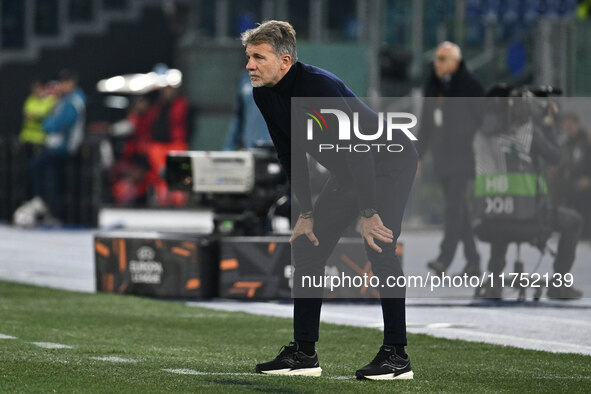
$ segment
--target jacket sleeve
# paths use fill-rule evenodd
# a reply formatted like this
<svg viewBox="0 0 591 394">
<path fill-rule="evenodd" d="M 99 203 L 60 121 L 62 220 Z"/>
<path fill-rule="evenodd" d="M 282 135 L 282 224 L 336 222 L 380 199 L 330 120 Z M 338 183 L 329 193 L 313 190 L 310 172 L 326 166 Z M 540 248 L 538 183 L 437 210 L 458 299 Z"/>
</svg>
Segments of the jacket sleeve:
<svg viewBox="0 0 591 394">
<path fill-rule="evenodd" d="M 59 133 L 64 131 L 68 129 L 73 126 L 76 121 L 78 115 L 76 110 L 73 104 L 68 102 L 62 106 L 61 110 L 52 115 L 48 116 L 43 122 L 43 129 L 48 133 Z"/>
<path fill-rule="evenodd" d="M 293 193 L 297 199 L 300 207 L 300 212 L 308 212 L 313 210 L 313 206 L 311 196 L 311 192 L 307 156 L 305 151 L 295 144 L 292 144 L 291 153 L 290 174 L 290 182 Z"/>
<path fill-rule="evenodd" d="M 377 208 L 377 186 L 375 164 L 373 155 L 370 150 L 369 152 L 358 152 L 344 153 L 347 165 L 357 197 L 359 209 L 373 208 Z M 356 108 L 356 112 L 365 112 L 370 111 L 376 116 L 375 112 L 364 104 L 349 90 L 344 85 L 340 86 L 332 80 L 321 80 L 317 83 L 313 84 L 314 91 L 311 92 L 310 97 L 336 97 L 341 98 L 339 105 L 343 111 L 349 115 L 349 119 L 353 120 L 353 111 L 350 106 Z M 354 144 L 356 140 L 352 139 L 350 143 Z"/>
<path fill-rule="evenodd" d="M 297 199 L 300 206 L 301 212 L 312 211 L 312 204 L 307 158 L 305 151 L 295 144 L 292 144 L 290 137 L 284 134 L 267 113 L 256 93 L 254 96 L 255 102 L 259 108 L 267 125 L 268 130 L 276 150 L 278 159 L 289 180 L 293 193 Z"/>
<path fill-rule="evenodd" d="M 353 153 L 347 154 L 347 165 L 352 177 L 355 188 L 358 201 L 358 209 L 377 208 L 377 184 L 374 158 L 370 151 L 364 153 Z"/>
<path fill-rule="evenodd" d="M 531 150 L 532 156 L 543 158 L 547 163 L 555 165 L 559 164 L 561 157 L 561 153 L 554 136 L 554 130 L 550 129 L 546 130 L 548 132 L 544 132 L 539 128 L 534 126 L 532 141 L 532 146 Z"/>
<path fill-rule="evenodd" d="M 306 152 L 296 144 L 290 141 L 285 139 L 278 127 L 264 115 L 269 132 L 277 151 L 278 159 L 286 174 L 290 183 L 293 193 L 297 199 L 300 207 L 301 212 L 307 212 L 313 209 L 308 168 Z"/>
</svg>

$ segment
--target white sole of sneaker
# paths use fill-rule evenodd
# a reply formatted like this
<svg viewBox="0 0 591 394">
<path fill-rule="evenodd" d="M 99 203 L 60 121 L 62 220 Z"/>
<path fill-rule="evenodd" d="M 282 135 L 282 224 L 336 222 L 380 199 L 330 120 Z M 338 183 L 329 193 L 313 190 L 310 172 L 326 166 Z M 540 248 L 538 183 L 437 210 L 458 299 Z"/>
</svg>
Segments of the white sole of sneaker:
<svg viewBox="0 0 591 394">
<path fill-rule="evenodd" d="M 322 371 L 321 367 L 317 367 L 313 368 L 305 368 L 292 370 L 288 368 L 278 370 L 262 371 L 263 374 L 273 375 L 294 376 L 312 376 L 317 377 L 321 376 Z"/>
<path fill-rule="evenodd" d="M 394 373 L 379 375 L 368 376 L 364 376 L 365 379 L 374 380 L 410 380 L 414 378 L 414 374 L 413 371 L 411 371 L 395 376 Z"/>
</svg>

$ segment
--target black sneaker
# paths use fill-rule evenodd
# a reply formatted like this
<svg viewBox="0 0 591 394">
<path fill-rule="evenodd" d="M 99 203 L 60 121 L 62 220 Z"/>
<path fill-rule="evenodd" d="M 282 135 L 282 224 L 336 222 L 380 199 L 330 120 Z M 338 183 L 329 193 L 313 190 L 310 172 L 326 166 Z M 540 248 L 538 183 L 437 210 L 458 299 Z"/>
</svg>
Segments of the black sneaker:
<svg viewBox="0 0 591 394">
<path fill-rule="evenodd" d="M 264 374 L 281 375 L 317 376 L 321 376 L 322 369 L 319 366 L 318 357 L 316 352 L 311 356 L 306 355 L 304 352 L 298 350 L 298 345 L 294 342 L 290 342 L 288 346 L 283 346 L 279 354 L 274 360 L 256 365 L 256 372 Z"/>
<path fill-rule="evenodd" d="M 560 286 L 557 286 L 552 282 L 547 289 L 547 297 L 550 299 L 559 300 L 578 299 L 582 298 L 583 294 L 584 293 L 580 290 L 572 287 L 568 287 L 564 285 Z"/>
<path fill-rule="evenodd" d="M 490 299 L 500 301 L 503 297 L 503 289 L 498 283 L 497 286 L 491 286 L 490 281 L 486 281 L 483 285 L 475 288 L 474 298 L 479 299 Z"/>
<path fill-rule="evenodd" d="M 411 368 L 410 359 L 408 355 L 404 358 L 396 354 L 394 346 L 382 345 L 378 353 L 375 357 L 372 362 L 356 371 L 356 375 L 357 379 L 381 380 L 406 379 L 406 380 L 413 379 L 414 374 Z"/>
</svg>

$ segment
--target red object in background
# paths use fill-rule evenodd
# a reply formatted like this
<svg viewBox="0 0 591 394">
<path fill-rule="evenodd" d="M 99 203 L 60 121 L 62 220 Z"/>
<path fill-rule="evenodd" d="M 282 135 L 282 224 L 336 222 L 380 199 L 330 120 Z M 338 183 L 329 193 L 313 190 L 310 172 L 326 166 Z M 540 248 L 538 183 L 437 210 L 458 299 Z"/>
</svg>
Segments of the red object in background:
<svg viewBox="0 0 591 394">
<path fill-rule="evenodd" d="M 93 134 L 107 134 L 111 125 L 109 122 L 103 121 L 96 121 L 98 122 L 93 122 L 89 124 L 88 124 L 87 128 L 90 133 Z"/>
<path fill-rule="evenodd" d="M 169 111 L 167 115 L 169 121 L 168 126 L 168 135 L 170 143 L 178 142 L 186 143 L 187 139 L 188 115 L 188 102 L 186 98 L 182 96 L 177 96 L 170 99 L 172 100 Z M 149 125 L 149 133 L 159 117 L 164 115 L 161 113 L 164 102 L 161 98 L 152 105 L 145 115 L 146 121 Z"/>
<path fill-rule="evenodd" d="M 186 142 L 188 119 L 188 102 L 186 98 L 181 96 L 173 97 L 168 114 L 162 114 L 164 103 L 159 100 L 152 106 L 146 115 L 150 124 L 150 132 L 160 116 L 168 116 L 168 142 L 156 142 L 151 139 L 147 147 L 147 155 L 151 168 L 146 176 L 146 180 L 149 185 L 152 185 L 155 192 L 156 202 L 158 206 L 182 206 L 186 204 L 188 197 L 185 192 L 176 191 L 170 192 L 166 183 L 162 176 L 162 171 L 166 164 L 166 158 L 169 151 L 184 151 L 188 149 L 187 140 Z"/>
<path fill-rule="evenodd" d="M 114 184 L 113 193 L 117 203 L 127 204 L 131 199 L 139 197 L 138 193 L 144 193 L 151 188 L 154 192 L 156 206 L 184 206 L 189 198 L 186 192 L 178 191 L 169 191 L 166 183 L 162 176 L 162 171 L 166 164 L 166 159 L 168 152 L 178 150 L 184 151 L 188 149 L 187 139 L 188 117 L 188 102 L 185 97 L 172 95 L 168 92 L 171 102 L 166 113 L 161 113 L 165 107 L 165 96 L 164 91 L 158 100 L 144 112 L 138 111 L 131 112 L 126 119 L 133 124 L 135 130 L 131 138 L 125 145 L 122 160 L 127 161 L 133 161 L 134 156 L 145 156 L 150 167 L 146 172 L 144 180 L 141 185 L 134 181 L 135 187 L 131 188 L 129 183 Z M 167 141 L 154 141 L 154 129 L 161 121 L 163 116 L 167 117 Z"/>
<path fill-rule="evenodd" d="M 126 157 L 130 157 L 134 154 L 140 154 L 147 155 L 148 145 L 150 141 L 150 129 L 151 125 L 150 120 L 147 115 L 147 113 L 142 113 L 133 112 L 128 115 L 127 120 L 134 125 L 134 132 L 130 140 L 126 143 L 123 154 Z"/>
</svg>

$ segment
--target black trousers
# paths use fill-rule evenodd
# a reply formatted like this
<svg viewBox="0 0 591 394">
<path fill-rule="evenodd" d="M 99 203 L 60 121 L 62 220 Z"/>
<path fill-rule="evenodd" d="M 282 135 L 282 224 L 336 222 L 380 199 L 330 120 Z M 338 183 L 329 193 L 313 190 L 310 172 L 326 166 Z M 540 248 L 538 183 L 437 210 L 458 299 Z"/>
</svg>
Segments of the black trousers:
<svg viewBox="0 0 591 394">
<path fill-rule="evenodd" d="M 555 273 L 565 274 L 571 271 L 576 255 L 576 247 L 580 237 L 582 226 L 582 218 L 576 211 L 563 207 L 559 207 L 549 211 L 545 221 L 545 225 L 560 233 L 560 237 L 557 252 L 554 263 L 554 269 Z M 503 272 L 506 264 L 505 256 L 507 251 L 508 246 L 508 242 L 493 242 L 491 245 L 491 254 L 487 269 L 494 274 L 499 274 Z"/>
<path fill-rule="evenodd" d="M 464 247 L 464 252 L 468 265 L 478 266 L 480 262 L 479 255 L 477 251 L 472 226 L 470 212 L 466 196 L 468 183 L 472 177 L 466 175 L 452 175 L 440 177 L 440 182 L 442 186 L 445 201 L 444 224 L 444 236 L 440 246 L 440 253 L 437 260 L 442 263 L 445 267 L 449 267 L 454 257 L 458 243 L 461 241 Z"/>
<path fill-rule="evenodd" d="M 32 159 L 30 165 L 32 185 L 35 196 L 41 197 L 47 205 L 52 214 L 58 218 L 63 218 L 64 210 L 63 199 L 65 179 L 64 172 L 68 158 L 67 154 L 46 149 Z"/>
<path fill-rule="evenodd" d="M 341 184 L 334 178 L 330 178 L 324 186 L 314 206 L 314 232 L 319 241 L 319 246 L 314 246 L 305 235 L 299 237 L 293 242 L 294 272 L 294 340 L 299 341 L 317 342 L 319 337 L 319 324 L 323 289 L 300 288 L 302 276 L 309 275 L 320 277 L 324 275 L 325 264 L 343 232 L 359 216 L 359 210 L 356 193 L 351 183 Z M 380 277 L 380 283 L 385 283 L 387 277 L 403 275 L 401 264 L 395 252 L 397 239 L 400 234 L 404 210 L 416 172 L 416 156 L 408 155 L 406 159 L 396 162 L 381 163 L 376 165 L 376 173 L 378 189 L 378 204 L 376 208 L 384 225 L 393 231 L 395 241 L 391 244 L 375 241 L 382 249 L 382 253 L 377 253 L 365 243 L 365 249 L 372 266 L 373 275 Z M 384 322 L 384 344 L 393 344 L 406 345 L 405 289 L 379 288 Z"/>
<path fill-rule="evenodd" d="M 583 220 L 583 226 L 582 235 L 587 238 L 591 237 L 591 204 L 588 202 L 591 201 L 591 186 L 583 189 L 579 189 L 572 191 L 568 198 L 569 205 L 577 211 L 582 216 Z"/>
</svg>

